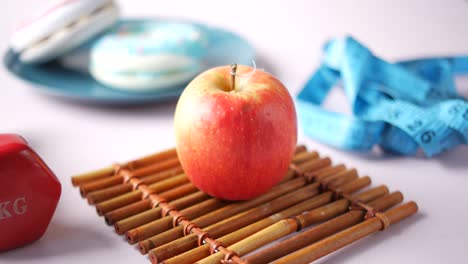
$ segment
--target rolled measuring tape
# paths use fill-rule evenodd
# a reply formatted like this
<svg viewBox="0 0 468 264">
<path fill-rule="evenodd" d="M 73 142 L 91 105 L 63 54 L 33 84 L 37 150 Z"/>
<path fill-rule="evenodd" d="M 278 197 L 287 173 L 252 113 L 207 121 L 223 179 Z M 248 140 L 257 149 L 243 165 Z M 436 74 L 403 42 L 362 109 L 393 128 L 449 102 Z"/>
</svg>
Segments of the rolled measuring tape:
<svg viewBox="0 0 468 264">
<path fill-rule="evenodd" d="M 0 252 L 22 246 L 30 243 L 38 239 L 44 234 L 55 211 L 61 192 L 61 187 L 60 183 L 52 172 L 38 155 L 27 143 L 22 137 L 12 134 L 0 134 Z"/>
<path fill-rule="evenodd" d="M 433 58 L 403 61 L 393 64 L 378 58 L 360 43 L 351 37 L 332 40 L 325 45 L 323 63 L 311 77 L 297 97 L 297 103 L 299 122 L 307 135 L 332 146 L 349 150 L 370 151 L 375 145 L 379 145 L 386 151 L 404 155 L 414 155 L 420 147 L 428 158 L 432 156 L 468 142 L 468 101 L 457 93 L 454 79 L 457 74 L 468 73 L 468 57 Z M 340 81 L 352 109 L 352 116 L 326 110 L 320 107 L 333 86 L 338 85 Z"/>
</svg>

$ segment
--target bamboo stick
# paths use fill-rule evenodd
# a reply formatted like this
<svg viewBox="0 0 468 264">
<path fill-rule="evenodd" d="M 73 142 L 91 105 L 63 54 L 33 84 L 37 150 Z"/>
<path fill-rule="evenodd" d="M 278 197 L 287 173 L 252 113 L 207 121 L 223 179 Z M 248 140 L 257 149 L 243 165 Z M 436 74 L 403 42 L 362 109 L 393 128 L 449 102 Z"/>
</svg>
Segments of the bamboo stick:
<svg viewBox="0 0 468 264">
<path fill-rule="evenodd" d="M 299 163 L 298 167 L 301 171 L 305 172 L 309 172 L 316 171 L 320 170 L 324 168 L 328 168 L 331 164 L 331 159 L 327 157 L 323 158 L 319 158 L 321 159 L 313 158 L 309 160 L 305 161 L 304 161 L 301 163 Z"/>
<path fill-rule="evenodd" d="M 86 194 L 83 193 L 84 197 L 86 197 L 87 200 L 90 205 L 93 205 L 110 199 L 124 194 L 130 192 L 134 190 L 132 185 L 128 183 L 124 184 L 121 184 L 109 187 L 99 190 L 90 192 Z"/>
<path fill-rule="evenodd" d="M 214 237 L 218 237 L 232 232 L 271 215 L 303 201 L 311 199 L 319 194 L 320 192 L 318 183 L 314 183 L 287 194 L 265 203 L 259 206 L 238 214 L 226 219 L 206 227 L 204 230 L 210 233 Z"/>
<path fill-rule="evenodd" d="M 160 196 L 164 197 L 167 201 L 170 201 L 198 191 L 198 188 L 194 186 L 191 182 L 187 183 L 160 193 Z"/>
<path fill-rule="evenodd" d="M 235 215 L 213 224 L 205 227 L 199 226 L 201 228 L 212 236 L 217 237 L 227 234 L 260 220 L 286 208 L 316 196 L 319 192 L 319 184 L 315 183 L 301 188 L 295 191 L 288 193 L 261 205 Z M 160 246 L 152 250 L 149 257 L 153 260 L 164 260 L 197 247 L 198 243 L 198 237 L 194 234 L 190 234 L 175 240 L 168 240 L 170 242 L 163 245 L 159 242 Z"/>
<path fill-rule="evenodd" d="M 101 204 L 96 205 L 96 209 L 99 215 L 105 214 L 113 210 L 115 210 L 123 206 L 126 206 L 139 201 L 142 193 L 140 190 L 135 190 L 135 191 L 118 196 L 100 203 Z M 163 182 L 157 182 L 149 186 L 154 191 L 158 192 L 163 190 L 168 186 L 163 184 L 168 184 L 172 187 L 189 181 L 187 179 L 181 176 L 177 179 L 172 177 L 172 180 L 162 181 L 164 179 L 166 179 L 172 176 L 174 172 L 174 169 L 179 169 L 176 167 L 169 170 L 165 170 L 155 175 L 151 175 L 144 178 L 143 183 L 155 181 L 161 181 Z M 157 185 L 162 185 L 167 186 L 158 190 L 162 186 L 157 187 Z M 118 187 L 121 188 L 129 188 L 129 186 L 125 187 Z M 148 168 L 143 168 L 140 170 L 145 170 Z M 92 184 L 97 182 L 91 182 Z M 101 192 L 99 195 L 103 195 Z"/>
<path fill-rule="evenodd" d="M 337 188 L 337 185 L 333 184 L 333 183 L 328 186 L 331 188 L 335 188 L 336 191 L 339 191 L 343 193 L 352 193 L 357 187 L 365 185 L 364 186 L 370 185 L 371 181 L 370 177 L 368 176 L 363 176 L 365 177 L 361 177 L 348 183 L 345 183 Z"/>
<path fill-rule="evenodd" d="M 144 212 L 129 219 L 126 219 L 116 223 L 115 228 L 117 233 L 122 234 L 122 232 L 130 232 L 127 234 L 127 238 L 132 244 L 137 242 L 133 242 L 133 237 L 138 235 L 137 233 L 155 232 L 153 233 L 156 234 L 161 230 L 157 228 L 158 223 L 164 222 L 163 226 L 167 226 L 167 222 L 169 221 L 170 217 L 168 219 L 162 220 L 159 222 L 149 223 L 159 219 L 160 211 L 157 209 L 151 209 L 150 212 Z M 312 164 L 305 161 L 301 163 L 296 164 L 299 168 L 304 170 L 313 169 L 317 169 L 321 168 L 330 164 L 330 159 L 326 158 L 324 161 L 318 162 Z M 131 230 L 139 227 L 141 227 L 139 231 L 135 230 Z M 299 146 L 296 150 L 302 150 Z M 184 208 L 176 207 L 182 209 Z M 197 209 L 198 213 L 200 211 Z"/>
<path fill-rule="evenodd" d="M 307 149 L 305 145 L 297 145 L 295 148 L 294 154 L 296 155 L 297 154 L 307 151 Z"/>
<path fill-rule="evenodd" d="M 112 225 L 119 221 L 130 217 L 146 211 L 150 209 L 151 209 L 151 200 L 147 199 L 142 200 L 123 207 L 117 209 L 105 214 L 104 217 L 106 224 L 111 225 Z"/>
<path fill-rule="evenodd" d="M 385 226 L 381 219 L 374 217 L 363 222 L 346 229 L 338 233 L 306 247 L 282 258 L 277 261 L 273 262 L 277 264 L 284 263 L 292 264 L 309 263 L 333 252 L 353 242 L 354 242 L 385 228 Z M 382 213 L 383 217 L 388 221 L 387 225 L 391 225 L 400 221 L 416 213 L 418 209 L 417 204 L 412 201 Z"/>
<path fill-rule="evenodd" d="M 319 240 L 358 223 L 362 221 L 366 212 L 362 210 L 352 210 L 329 221 L 323 223 L 319 225 L 273 245 L 265 249 L 245 258 L 244 261 L 250 264 L 255 264 L 268 263 L 291 253 Z M 384 210 L 403 201 L 402 193 L 396 192 L 368 203 L 377 210 Z"/>
<path fill-rule="evenodd" d="M 151 209 L 152 203 L 150 199 L 144 199 L 144 200 L 125 206 L 109 212 L 104 215 L 105 220 L 107 224 L 111 225 L 118 221 L 132 216 L 147 210 Z M 194 185 L 190 183 L 185 184 L 180 186 L 158 194 L 167 201 L 171 201 L 189 194 L 196 192 L 198 189 Z"/>
<path fill-rule="evenodd" d="M 115 170 L 114 166 L 108 166 L 97 170 L 85 173 L 73 176 L 72 177 L 72 185 L 75 186 L 79 186 L 85 183 L 113 176 L 115 172 Z"/>
<path fill-rule="evenodd" d="M 298 231 L 301 227 L 300 223 L 295 218 L 289 218 L 280 221 L 246 238 L 228 247 L 228 249 L 234 251 L 240 256 L 244 255 L 280 238 Z M 326 220 L 346 211 L 348 205 L 347 200 L 340 200 L 313 210 L 308 213 L 309 223 L 315 223 Z M 204 264 L 208 264 L 219 263 L 224 257 L 223 253 L 219 252 L 201 260 L 197 263 Z"/>
<path fill-rule="evenodd" d="M 216 239 L 218 241 L 227 247 L 273 224 L 285 218 L 294 216 L 299 214 L 316 208 L 330 202 L 333 196 L 331 192 L 326 192 L 316 197 L 305 201 L 269 217 L 224 236 Z M 199 247 L 164 261 L 161 263 L 172 264 L 191 264 L 210 255 L 210 245 L 203 245 Z M 380 186 L 360 193 L 355 196 L 358 199 L 364 201 L 370 201 L 383 196 L 388 193 L 388 189 L 384 186 Z M 358 188 L 349 192 L 351 193 L 368 185 L 362 185 Z M 152 259 L 153 264 L 157 262 Z"/>
<path fill-rule="evenodd" d="M 130 170 L 130 171 L 151 165 L 155 163 L 163 161 L 177 156 L 176 150 L 177 149 L 173 148 L 168 150 L 150 155 L 142 158 L 131 161 L 121 165 L 121 169 Z M 73 186 L 79 186 L 113 176 L 116 176 L 114 166 L 108 166 L 98 170 L 74 176 L 71 177 Z M 300 154 L 306 151 L 306 147 L 303 145 L 297 145 L 295 151 L 295 155 Z"/>
<path fill-rule="evenodd" d="M 148 239 L 157 234 L 167 231 L 173 227 L 173 216 L 167 216 L 157 220 L 130 230 L 126 234 L 126 238 L 129 244 L 134 244 L 143 240 Z M 191 206 L 179 212 L 184 215 L 188 218 L 194 218 L 217 209 L 225 205 L 229 204 L 229 202 L 220 200 L 215 198 L 213 198 Z M 150 240 L 148 243 L 152 243 Z"/>
<path fill-rule="evenodd" d="M 347 199 L 341 199 L 334 202 L 305 213 L 296 216 L 292 218 L 282 220 L 236 243 L 228 247 L 228 249 L 232 250 L 240 256 L 244 255 L 257 249 L 280 238 L 295 232 L 310 225 L 330 219 L 348 211 L 350 203 Z M 362 195 L 358 194 L 354 196 L 357 199 L 367 202 L 367 199 L 374 199 L 386 191 L 385 189 L 378 188 L 365 193 Z M 199 262 L 204 264 L 211 263 L 217 263 L 225 256 L 219 252 L 208 257 Z M 387 199 L 384 204 L 388 204 Z M 283 250 L 278 248 L 275 250 Z M 285 255 L 282 252 L 281 255 Z"/>
<path fill-rule="evenodd" d="M 142 240 L 151 238 L 161 232 L 169 230 L 167 222 L 170 220 L 162 220 L 162 219 L 152 223 L 148 223 L 148 224 L 139 228 L 136 228 L 127 232 L 127 238 L 130 244 L 142 241 Z M 299 169 L 303 170 L 307 170 L 311 168 L 319 169 L 329 165 L 330 161 L 327 157 L 324 161 L 316 163 L 304 162 L 297 165 Z M 284 188 L 285 184 L 289 184 L 300 183 L 295 187 L 302 186 L 306 183 L 305 179 L 302 178 L 295 180 L 283 183 L 272 188 L 269 193 L 265 194 L 265 195 L 269 195 L 270 192 Z M 140 244 L 140 249 L 143 253 L 154 247 L 154 243 L 151 241 L 145 241 Z M 256 201 L 264 196 L 264 195 L 254 199 Z M 187 218 L 193 219 L 194 216 L 186 216 Z M 159 228 L 158 225 L 162 222 L 163 222 Z M 196 217 L 201 216 L 199 213 Z M 185 211 L 181 213 L 185 215 Z M 198 209 L 197 212 L 201 212 Z"/>
<path fill-rule="evenodd" d="M 80 194 L 82 197 L 86 197 L 87 194 L 91 192 L 100 190 L 101 189 L 110 187 L 118 185 L 123 183 L 123 179 L 121 175 L 112 175 L 112 176 L 96 180 L 97 181 L 87 182 L 79 186 L 79 190 Z"/>
<path fill-rule="evenodd" d="M 326 204 L 332 200 L 333 196 L 331 192 L 325 192 L 311 199 L 302 202 L 282 211 L 247 226 L 217 239 L 217 241 L 221 242 L 224 246 L 228 246 L 258 231 L 280 220 Z M 176 264 L 190 264 L 195 262 L 210 255 L 210 245 L 206 244 L 164 261 L 161 263 Z M 150 258 L 153 263 L 157 263 L 157 259 L 152 259 L 150 253 Z"/>
<path fill-rule="evenodd" d="M 128 231 L 141 226 L 157 220 L 161 218 L 162 209 L 160 207 L 156 207 L 141 213 L 119 221 L 114 224 L 115 232 L 120 235 L 124 234 Z M 181 210 L 202 202 L 210 198 L 210 196 L 204 193 L 199 191 L 190 195 L 180 198 L 169 203 L 169 205 L 173 206 L 178 209 Z M 143 200 L 146 201 L 150 200 Z"/>
<path fill-rule="evenodd" d="M 143 192 L 140 190 L 135 190 L 135 191 L 122 195 L 116 197 L 106 201 L 100 203 L 96 205 L 96 210 L 99 215 L 102 215 L 111 211 L 138 201 L 142 199 Z M 153 191 L 157 193 L 173 188 L 176 186 L 187 183 L 189 181 L 185 174 L 180 174 L 159 182 L 149 185 L 149 188 Z"/>
<path fill-rule="evenodd" d="M 175 148 L 173 148 L 168 150 L 150 155 L 142 158 L 137 159 L 122 165 L 123 168 L 136 168 L 143 167 L 148 165 L 177 155 Z M 83 174 L 77 175 L 72 177 L 72 182 L 73 186 L 79 186 L 85 183 L 112 176 L 114 175 L 114 170 L 115 170 L 113 166 L 109 166 L 101 169 Z"/>
<path fill-rule="evenodd" d="M 298 164 L 298 167 L 301 171 L 306 172 L 314 171 L 322 169 L 330 166 L 331 162 L 330 158 L 326 157 L 324 158 L 312 158 L 312 159 Z M 293 178 L 296 176 L 296 172 L 294 170 L 290 169 L 289 169 L 287 173 L 280 183 L 284 183 Z"/>
<path fill-rule="evenodd" d="M 329 167 L 326 167 L 320 170 L 319 170 L 312 174 L 314 179 L 319 182 L 321 182 L 321 180 L 330 176 L 346 170 L 346 169 L 345 165 L 341 164 L 340 164 Z M 312 176 L 308 176 L 311 177 L 313 177 Z"/>
<path fill-rule="evenodd" d="M 125 183 L 125 178 L 123 174 L 119 173 L 117 175 L 82 184 L 83 185 L 79 186 L 81 195 L 84 197 L 90 192 L 97 191 L 106 188 Z M 142 177 L 172 169 L 173 168 L 181 165 L 177 157 L 171 158 L 148 166 L 133 170 L 131 173 L 133 178 L 142 178 Z"/>
<path fill-rule="evenodd" d="M 192 234 L 179 239 L 177 239 L 173 231 L 169 237 L 164 233 L 154 238 L 161 246 L 151 250 L 150 257 L 153 263 L 170 258 L 189 250 L 197 246 L 197 239 L 196 235 Z M 253 208 L 251 213 L 248 211 L 222 221 L 216 224 L 206 227 L 197 223 L 196 218 L 193 222 L 214 237 L 218 237 L 246 226 L 255 221 L 260 214 L 262 218 L 266 217 L 257 211 L 265 211 L 260 208 Z M 290 193 L 277 199 L 276 202 L 281 201 L 292 200 L 291 202 L 297 203 L 292 197 L 299 195 L 295 193 Z M 342 177 L 347 177 L 350 173 L 345 173 L 337 172 Z M 343 206 L 343 210 L 345 210 L 349 204 L 347 201 Z M 365 184 L 358 187 L 355 191 L 368 185 Z M 335 179 L 339 179 L 333 175 L 329 176 Z M 163 245 L 165 242 L 169 242 L 167 244 Z M 351 174 L 353 174 L 352 170 Z"/>
<path fill-rule="evenodd" d="M 257 206 L 268 201 L 270 201 L 278 197 L 295 190 L 307 184 L 306 180 L 303 178 L 298 178 L 276 186 L 268 192 L 251 200 L 244 201 L 235 203 L 231 203 L 207 214 L 201 214 L 195 219 L 191 217 L 187 217 L 199 227 L 204 227 L 232 216 L 239 213 Z M 139 243 L 139 249 L 142 254 L 146 254 L 149 250 L 173 240 L 177 239 L 183 236 L 183 227 L 179 225 L 171 229 L 167 228 L 164 233 L 158 235 L 154 235 L 151 237 Z"/>
<path fill-rule="evenodd" d="M 294 246 L 295 250 L 306 247 L 288 256 L 293 259 L 283 258 L 274 263 L 301 263 L 306 259 L 316 259 L 335 250 L 314 248 L 315 244 L 324 243 L 331 238 L 341 235 L 345 236 L 331 241 L 327 246 L 340 248 L 375 231 L 377 224 L 374 217 L 354 226 L 362 220 L 366 212 L 361 210 L 348 211 L 350 200 L 343 199 L 324 205 L 343 193 L 351 193 L 370 184 L 369 176 L 359 178 L 356 169 L 347 169 L 342 164 L 331 166 L 330 158 L 319 158 L 318 152 L 307 152 L 305 146 L 297 146 L 291 162 L 297 166 L 292 166 L 286 174 L 280 186 L 295 181 L 304 183 L 277 197 L 273 197 L 260 204 L 237 208 L 231 206 L 244 203 L 233 203 L 216 199 L 196 190 L 194 186 L 189 183 L 187 178 L 168 177 L 168 181 L 161 185 L 161 179 L 156 179 L 161 172 L 182 170 L 178 159 L 169 155 L 170 150 L 124 164 L 119 168 L 109 167 L 93 172 L 72 177 L 73 185 L 78 186 L 90 203 L 97 203 L 96 210 L 100 213 L 105 212 L 106 223 L 113 224 L 118 234 L 126 233 L 130 244 L 139 241 L 140 251 L 145 254 L 151 247 L 150 259 L 155 264 L 159 260 L 165 260 L 159 263 L 193 263 L 201 259 L 200 263 L 211 263 L 211 257 L 224 254 L 216 253 L 204 259 L 210 252 L 210 245 L 197 246 L 199 241 L 196 233 L 183 237 L 185 221 L 179 225 L 181 217 L 173 229 L 172 216 L 161 217 L 162 208 L 153 206 L 150 199 L 144 199 L 142 190 L 133 190 L 133 185 L 125 182 L 130 177 L 136 177 L 148 187 L 158 186 L 154 192 L 166 200 L 190 220 L 218 241 L 241 256 L 271 241 L 294 232 L 306 226 L 334 217 L 335 218 L 248 257 L 243 261 L 237 257 L 233 257 L 234 263 L 265 263 L 286 255 L 287 241 Z M 361 201 L 370 201 L 367 206 L 383 210 L 400 202 L 403 198 L 400 191 L 381 197 L 382 193 L 388 193 L 388 188 L 381 186 L 352 196 Z M 378 214 L 380 226 L 379 230 L 416 212 L 418 207 L 413 201 L 384 213 Z M 324 193 L 314 198 L 303 196 L 302 190 L 314 187 L 318 183 L 302 188 L 300 188 L 312 180 L 321 184 Z M 348 234 L 345 232 L 367 222 L 370 224 Z M 131 176 L 115 175 L 115 171 L 131 171 Z M 266 255 L 269 259 L 254 257 Z M 173 167 L 167 167 L 170 162 L 174 162 Z M 263 232 L 265 236 L 255 237 Z M 313 193 L 307 195 L 314 196 L 318 190 Z M 183 181 L 172 185 L 177 180 Z M 152 170 L 160 171 L 152 174 Z M 283 227 L 270 229 L 274 226 Z M 242 243 L 247 243 L 241 248 Z"/>
<path fill-rule="evenodd" d="M 333 183 L 336 185 L 341 185 L 347 182 L 349 182 L 358 178 L 358 174 L 356 169 L 348 169 L 326 178 L 321 181 L 321 185 L 328 186 Z"/>
<path fill-rule="evenodd" d="M 367 205 L 373 208 L 376 212 L 383 211 L 384 211 L 402 202 L 404 198 L 402 193 L 399 191 L 395 191 L 388 195 L 382 197 L 374 201 L 367 203 Z"/>
<path fill-rule="evenodd" d="M 295 155 L 292 160 L 292 163 L 297 164 L 295 163 L 300 163 L 308 160 L 315 159 L 319 157 L 318 153 L 314 151 L 315 152 L 309 152 L 303 151 L 305 152 L 301 152 Z"/>
<path fill-rule="evenodd" d="M 310 230 L 314 230 L 314 232 L 306 232 L 309 237 L 301 236 L 302 237 L 294 236 L 294 242 L 289 239 L 280 242 L 271 246 L 264 250 L 245 258 L 244 261 L 250 264 L 255 264 L 268 263 L 282 257 L 311 243 L 310 241 L 316 241 L 329 235 L 336 230 L 341 230 L 349 227 L 362 221 L 365 213 L 362 211 L 354 210 L 326 222 Z M 282 245 L 281 249 L 276 245 Z M 284 242 L 288 240 L 288 243 Z"/>
<path fill-rule="evenodd" d="M 124 183 L 116 186 L 113 186 L 102 189 L 88 193 L 86 196 L 90 204 L 94 204 L 102 202 L 126 193 L 130 192 L 134 190 L 132 184 L 128 183 Z M 141 184 L 152 184 L 182 173 L 184 172 L 180 165 L 175 167 L 162 171 L 158 173 L 152 174 L 141 178 Z"/>
<path fill-rule="evenodd" d="M 246 263 L 264 263 L 269 262 L 286 255 L 312 243 L 335 233 L 341 230 L 349 227 L 361 221 L 365 214 L 365 211 L 359 210 L 354 210 L 311 229 L 274 245 L 245 259 Z M 383 210 L 401 202 L 403 199 L 401 193 L 397 192 L 379 199 L 375 201 L 371 202 L 376 210 Z"/>
<path fill-rule="evenodd" d="M 315 178 L 318 174 L 322 177 L 326 177 L 341 171 L 345 170 L 345 166 L 341 164 L 335 166 L 331 166 L 331 160 L 328 156 L 324 158 L 317 158 L 301 163 L 298 169 L 302 172 L 307 172 L 307 178 Z M 296 171 L 290 169 L 280 183 L 288 181 L 296 176 Z"/>
<path fill-rule="evenodd" d="M 365 202 L 370 202 L 377 199 L 389 194 L 389 190 L 387 186 L 383 185 L 379 185 L 381 186 L 374 187 L 365 191 L 360 192 L 352 195 L 353 198 L 360 201 Z M 356 180 L 355 181 L 355 182 L 359 182 L 361 178 Z M 343 192 L 346 193 L 353 193 L 353 191 L 348 191 L 350 192 Z M 364 178 L 368 178 L 367 175 L 366 177 L 362 177 Z M 370 183 L 371 182 L 367 183 L 370 184 Z"/>
</svg>

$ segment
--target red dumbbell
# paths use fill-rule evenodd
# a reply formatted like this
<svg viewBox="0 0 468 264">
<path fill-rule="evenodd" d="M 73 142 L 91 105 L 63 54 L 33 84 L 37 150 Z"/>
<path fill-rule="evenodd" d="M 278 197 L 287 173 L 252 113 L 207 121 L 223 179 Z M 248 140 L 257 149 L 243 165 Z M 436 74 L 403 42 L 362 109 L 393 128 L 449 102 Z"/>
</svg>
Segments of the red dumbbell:
<svg viewBox="0 0 468 264">
<path fill-rule="evenodd" d="M 61 185 L 53 173 L 42 160 L 30 147 L 24 139 L 18 135 L 8 134 L 0 134 L 0 251 L 4 251 L 30 243 L 38 239 L 43 235 L 47 228 L 56 208 L 61 192 Z"/>
</svg>

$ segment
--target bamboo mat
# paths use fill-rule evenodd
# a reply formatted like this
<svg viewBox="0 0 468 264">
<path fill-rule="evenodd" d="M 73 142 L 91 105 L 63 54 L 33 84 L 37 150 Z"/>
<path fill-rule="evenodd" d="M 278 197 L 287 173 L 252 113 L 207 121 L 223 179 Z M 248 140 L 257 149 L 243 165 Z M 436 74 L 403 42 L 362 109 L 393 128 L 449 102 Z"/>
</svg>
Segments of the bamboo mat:
<svg viewBox="0 0 468 264">
<path fill-rule="evenodd" d="M 231 202 L 211 197 L 194 187 L 185 175 L 174 148 L 123 164 L 117 164 L 92 172 L 72 177 L 72 183 L 104 219 L 108 225 L 113 225 L 117 234 L 125 236 L 129 244 L 137 246 L 142 255 L 148 254 L 151 263 L 309 263 L 376 232 L 385 230 L 395 223 L 417 212 L 417 204 L 411 201 L 402 204 L 403 196 L 399 191 L 390 192 L 386 185 L 372 187 L 370 176 L 360 176 L 356 169 L 347 167 L 343 164 L 334 164 L 329 157 L 321 157 L 317 152 L 309 151 L 303 146 L 297 146 L 291 165 L 283 180 L 267 193 L 249 201 Z"/>
</svg>

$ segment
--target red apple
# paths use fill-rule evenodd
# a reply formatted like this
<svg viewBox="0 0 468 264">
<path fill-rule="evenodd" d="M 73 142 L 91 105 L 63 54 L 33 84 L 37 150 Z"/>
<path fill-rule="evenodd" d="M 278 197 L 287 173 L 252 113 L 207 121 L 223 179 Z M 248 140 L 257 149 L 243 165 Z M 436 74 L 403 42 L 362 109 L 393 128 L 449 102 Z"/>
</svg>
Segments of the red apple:
<svg viewBox="0 0 468 264">
<path fill-rule="evenodd" d="M 284 85 L 272 75 L 260 70 L 255 71 L 251 67 L 239 65 L 236 69 L 228 66 L 213 68 L 197 76 L 185 89 L 178 102 L 175 115 L 176 149 L 182 166 L 192 183 L 204 192 L 219 198 L 231 200 L 243 200 L 255 197 L 266 192 L 281 180 L 287 171 L 295 149 L 297 138 L 297 124 L 295 108 L 291 97 Z"/>
</svg>

